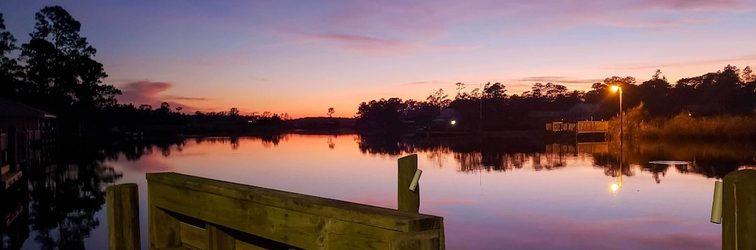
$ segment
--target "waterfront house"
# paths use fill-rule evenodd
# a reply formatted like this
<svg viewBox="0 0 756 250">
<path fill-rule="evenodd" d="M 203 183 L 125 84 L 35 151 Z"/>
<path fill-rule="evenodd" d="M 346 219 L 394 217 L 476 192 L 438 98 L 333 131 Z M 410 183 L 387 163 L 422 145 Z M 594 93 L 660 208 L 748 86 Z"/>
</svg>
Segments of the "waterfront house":
<svg viewBox="0 0 756 250">
<path fill-rule="evenodd" d="M 18 171 L 21 165 L 28 164 L 29 159 L 40 158 L 32 151 L 53 145 L 55 137 L 55 122 L 56 116 L 48 112 L 8 99 L 0 98 L 0 167 L 2 167 L 2 173 L 6 174 L 11 171 Z"/>
</svg>

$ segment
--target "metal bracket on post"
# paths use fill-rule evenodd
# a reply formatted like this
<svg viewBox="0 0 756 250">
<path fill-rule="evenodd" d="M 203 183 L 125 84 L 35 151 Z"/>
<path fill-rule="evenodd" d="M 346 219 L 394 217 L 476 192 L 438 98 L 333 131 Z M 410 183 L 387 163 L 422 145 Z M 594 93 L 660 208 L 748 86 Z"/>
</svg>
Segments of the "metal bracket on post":
<svg viewBox="0 0 756 250">
<path fill-rule="evenodd" d="M 717 224 L 721 224 L 722 220 L 722 182 L 720 181 L 716 181 L 714 190 L 712 208 L 711 213 L 711 217 L 710 221 L 713 223 Z"/>
<path fill-rule="evenodd" d="M 418 184 L 419 179 L 423 171 L 421 169 L 417 169 L 411 182 L 409 188 L 409 190 L 414 192 L 415 191 Z"/>
</svg>

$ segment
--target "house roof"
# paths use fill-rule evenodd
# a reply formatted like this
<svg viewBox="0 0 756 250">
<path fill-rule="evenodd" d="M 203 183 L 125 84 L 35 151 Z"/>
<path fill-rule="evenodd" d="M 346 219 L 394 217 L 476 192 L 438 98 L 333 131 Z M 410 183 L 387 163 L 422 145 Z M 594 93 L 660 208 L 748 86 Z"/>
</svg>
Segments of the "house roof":
<svg viewBox="0 0 756 250">
<path fill-rule="evenodd" d="M 33 117 L 56 118 L 56 116 L 48 112 L 29 106 L 25 104 L 4 98 L 0 98 L 0 117 Z"/>
</svg>

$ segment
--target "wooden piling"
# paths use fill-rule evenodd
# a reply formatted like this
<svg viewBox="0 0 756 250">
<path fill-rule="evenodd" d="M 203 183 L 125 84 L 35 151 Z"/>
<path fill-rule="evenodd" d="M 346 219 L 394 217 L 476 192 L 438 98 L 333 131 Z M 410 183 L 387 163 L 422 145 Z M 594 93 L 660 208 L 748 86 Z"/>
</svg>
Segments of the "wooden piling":
<svg viewBox="0 0 756 250">
<path fill-rule="evenodd" d="M 724 178 L 723 189 L 722 224 L 722 250 L 731 250 L 756 249 L 756 170 L 748 169 L 734 172 L 727 174 Z"/>
<path fill-rule="evenodd" d="M 420 187 L 419 182 L 414 192 L 408 189 L 418 167 L 418 162 L 417 153 L 398 159 L 398 211 L 411 212 L 415 213 L 419 212 L 420 198 Z"/>
<path fill-rule="evenodd" d="M 139 250 L 141 246 L 140 239 L 139 213 L 138 198 L 138 188 L 136 184 L 131 183 L 106 187 L 106 200 L 108 220 L 108 235 L 109 249 L 114 250 Z"/>
</svg>

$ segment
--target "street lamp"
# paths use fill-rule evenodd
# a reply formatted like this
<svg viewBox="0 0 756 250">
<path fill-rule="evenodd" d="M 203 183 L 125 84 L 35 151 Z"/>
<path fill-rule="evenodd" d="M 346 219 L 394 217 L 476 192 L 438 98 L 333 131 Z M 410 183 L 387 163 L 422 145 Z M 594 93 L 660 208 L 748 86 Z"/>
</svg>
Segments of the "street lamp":
<svg viewBox="0 0 756 250">
<path fill-rule="evenodd" d="M 619 92 L 619 108 L 620 128 L 620 141 L 622 140 L 623 136 L 623 118 L 622 111 L 623 113 L 622 106 L 622 94 L 623 94 L 621 86 L 613 85 L 611 88 L 613 92 Z"/>
<path fill-rule="evenodd" d="M 619 163 L 620 171 L 619 180 L 619 184 L 611 184 L 610 188 L 612 192 L 616 192 L 620 188 L 622 187 L 622 178 L 623 156 L 623 121 L 622 98 L 622 88 L 614 84 L 611 88 L 613 92 L 619 92 L 619 107 L 620 129 L 620 146 Z"/>
</svg>

